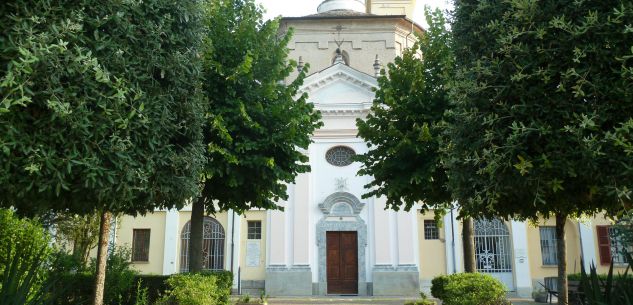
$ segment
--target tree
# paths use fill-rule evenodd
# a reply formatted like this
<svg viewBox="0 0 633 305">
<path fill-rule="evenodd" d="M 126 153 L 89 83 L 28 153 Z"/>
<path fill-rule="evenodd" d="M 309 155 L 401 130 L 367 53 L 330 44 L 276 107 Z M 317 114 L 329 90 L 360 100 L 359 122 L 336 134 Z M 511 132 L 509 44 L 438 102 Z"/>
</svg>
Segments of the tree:
<svg viewBox="0 0 633 305">
<path fill-rule="evenodd" d="M 320 115 L 306 100 L 306 95 L 298 95 L 298 90 L 305 76 L 305 71 L 301 72 L 297 79 L 287 84 L 283 82 L 297 65 L 287 59 L 287 45 L 291 34 L 278 35 L 278 20 L 262 22 L 262 9 L 251 0 L 210 1 L 207 21 L 210 28 L 206 45 L 210 51 L 204 55 L 204 83 L 203 90 L 208 102 L 204 139 L 207 146 L 202 182 L 203 188 L 202 195 L 193 202 L 191 224 L 190 255 L 190 271 L 202 270 L 202 229 L 204 212 L 213 213 L 231 209 L 238 213 L 254 208 L 277 209 L 276 201 L 287 199 L 286 183 L 292 183 L 297 174 L 309 171 L 308 157 L 297 149 L 307 149 L 311 141 L 310 136 L 320 125 Z"/>
<path fill-rule="evenodd" d="M 202 161 L 200 75 L 199 47 L 202 40 L 201 11 L 198 0 L 173 1 L 165 0 L 126 1 L 35 1 L 19 0 L 0 3 L 0 107 L 0 203 L 4 206 L 15 207 L 20 213 L 65 212 L 79 214 L 101 213 L 101 227 L 94 304 L 102 304 L 106 248 L 111 213 L 135 214 L 149 212 L 159 207 L 181 207 L 187 198 L 195 196 L 199 190 L 198 179 Z"/>
<path fill-rule="evenodd" d="M 93 249 L 98 245 L 100 226 L 100 214 L 95 213 L 81 216 L 77 215 L 62 214 L 55 220 L 55 237 L 65 241 L 72 241 L 72 256 L 83 266 L 87 266 L 90 252 Z"/>
<path fill-rule="evenodd" d="M 452 142 L 448 167 L 451 188 L 462 205 L 464 213 L 480 216 L 537 220 L 540 216 L 556 218 L 558 246 L 559 303 L 567 305 L 566 248 L 564 225 L 568 218 L 603 211 L 614 213 L 631 201 L 633 166 L 632 150 L 633 112 L 633 65 L 631 48 L 633 37 L 629 22 L 633 16 L 633 4 L 625 1 L 523 1 L 469 1 L 456 1 L 453 29 L 459 70 L 452 91 L 455 107 L 450 115 L 448 133 Z"/>
<path fill-rule="evenodd" d="M 367 142 L 370 149 L 366 154 L 356 156 L 362 164 L 359 174 L 372 176 L 373 180 L 364 187 L 371 190 L 362 197 L 385 196 L 387 200 L 387 207 L 396 210 L 402 208 L 408 211 L 418 202 L 422 202 L 422 212 L 434 209 L 438 212 L 450 207 L 453 200 L 447 186 L 448 177 L 443 162 L 444 151 L 443 147 L 448 139 L 443 138 L 444 122 L 444 113 L 449 109 L 448 84 L 452 79 L 454 63 L 451 32 L 447 27 L 447 21 L 440 10 L 431 11 L 427 6 L 426 17 L 429 27 L 414 46 L 388 65 L 388 75 L 384 75 L 378 79 L 379 87 L 376 92 L 376 97 L 367 118 L 357 120 L 359 136 Z M 466 217 L 463 228 L 464 252 L 466 272 L 474 272 L 474 248 L 472 240 L 472 221 Z"/>
</svg>

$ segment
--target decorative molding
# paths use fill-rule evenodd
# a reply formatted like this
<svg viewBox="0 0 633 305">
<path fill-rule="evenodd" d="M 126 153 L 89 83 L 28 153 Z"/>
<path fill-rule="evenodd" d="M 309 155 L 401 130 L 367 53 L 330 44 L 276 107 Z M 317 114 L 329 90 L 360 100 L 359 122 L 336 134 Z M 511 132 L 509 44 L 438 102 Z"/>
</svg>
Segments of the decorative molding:
<svg viewBox="0 0 633 305">
<path fill-rule="evenodd" d="M 382 265 L 374 265 L 373 270 L 375 272 L 417 272 L 419 271 L 417 266 L 413 264 L 405 264 L 396 266 L 390 265 L 386 265 L 380 264 Z"/>
<path fill-rule="evenodd" d="M 378 86 L 374 78 L 362 72 L 354 70 L 345 65 L 338 64 L 320 72 L 316 73 L 311 76 L 317 76 L 333 68 L 339 68 L 337 72 L 327 75 L 317 80 L 310 83 L 306 79 L 306 85 L 299 90 L 299 94 L 306 93 L 310 93 L 322 88 L 331 83 L 341 80 L 357 86 L 366 90 L 371 91 Z M 342 70 L 346 68 L 340 68 L 340 67 L 345 67 L 358 73 L 354 74 L 362 74 L 374 80 L 374 82 L 368 81 L 368 78 L 362 79 L 357 76 L 359 75 L 352 75 L 352 74 Z"/>
<path fill-rule="evenodd" d="M 358 130 L 354 129 L 334 130 L 328 129 L 322 129 L 315 131 L 313 135 L 314 138 L 324 138 L 341 139 L 356 138 L 358 133 Z"/>
<path fill-rule="evenodd" d="M 359 201 L 357 197 L 350 193 L 346 192 L 337 192 L 330 195 L 321 203 L 319 205 L 320 210 L 324 213 L 324 219 L 330 216 L 350 216 L 348 215 L 341 215 L 332 213 L 332 207 L 336 204 L 342 202 L 351 205 L 352 209 L 354 215 L 358 216 L 362 210 L 365 204 Z"/>
</svg>

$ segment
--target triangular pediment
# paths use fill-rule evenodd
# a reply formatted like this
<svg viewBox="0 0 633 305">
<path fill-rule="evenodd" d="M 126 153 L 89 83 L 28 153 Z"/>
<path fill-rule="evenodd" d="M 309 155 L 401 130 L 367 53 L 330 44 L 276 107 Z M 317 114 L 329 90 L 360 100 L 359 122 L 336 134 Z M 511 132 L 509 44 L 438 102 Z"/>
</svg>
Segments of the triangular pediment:
<svg viewBox="0 0 633 305">
<path fill-rule="evenodd" d="M 307 93 L 309 102 L 313 103 L 318 110 L 325 111 L 363 111 L 369 109 L 375 96 L 373 89 L 377 87 L 378 83 L 374 77 L 343 64 L 336 64 L 328 68 L 307 77 L 299 93 Z"/>
</svg>

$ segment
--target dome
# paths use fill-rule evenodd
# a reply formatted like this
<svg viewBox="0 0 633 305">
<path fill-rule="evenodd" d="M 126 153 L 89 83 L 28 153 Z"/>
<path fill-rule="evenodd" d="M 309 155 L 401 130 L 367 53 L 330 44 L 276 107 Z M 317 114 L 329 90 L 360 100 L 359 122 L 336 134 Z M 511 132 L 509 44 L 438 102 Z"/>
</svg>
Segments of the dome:
<svg viewBox="0 0 633 305">
<path fill-rule="evenodd" d="M 348 11 L 354 11 L 362 13 L 366 13 L 366 6 L 364 0 L 326 0 L 321 3 L 317 9 L 318 13 L 322 13 L 332 11 L 339 11 L 343 10 Z"/>
</svg>

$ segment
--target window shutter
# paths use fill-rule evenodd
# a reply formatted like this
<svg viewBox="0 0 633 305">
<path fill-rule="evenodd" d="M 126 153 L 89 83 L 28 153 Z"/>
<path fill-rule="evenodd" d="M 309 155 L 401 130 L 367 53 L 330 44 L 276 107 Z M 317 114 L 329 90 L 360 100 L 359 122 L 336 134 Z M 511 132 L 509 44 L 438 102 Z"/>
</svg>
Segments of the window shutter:
<svg viewBox="0 0 633 305">
<path fill-rule="evenodd" d="M 609 265 L 611 262 L 611 249 L 610 240 L 608 232 L 608 226 L 597 226 L 597 230 L 598 244 L 600 260 L 601 265 Z"/>
</svg>

